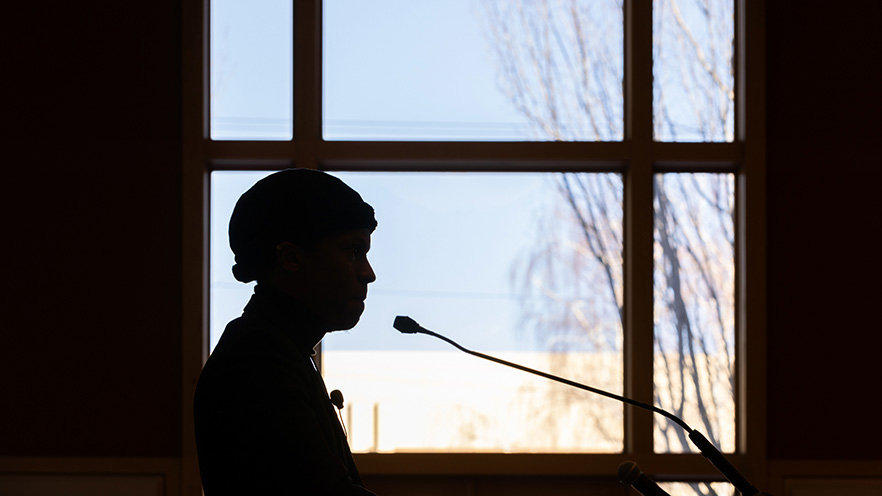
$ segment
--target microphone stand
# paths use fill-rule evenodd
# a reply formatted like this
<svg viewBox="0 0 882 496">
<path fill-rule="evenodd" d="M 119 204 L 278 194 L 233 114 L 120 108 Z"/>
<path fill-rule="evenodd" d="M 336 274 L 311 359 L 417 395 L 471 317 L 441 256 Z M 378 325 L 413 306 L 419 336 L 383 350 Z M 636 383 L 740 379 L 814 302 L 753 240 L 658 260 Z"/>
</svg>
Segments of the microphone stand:
<svg viewBox="0 0 882 496">
<path fill-rule="evenodd" d="M 394 320 L 393 327 L 402 333 L 413 334 L 425 334 L 443 340 L 461 351 L 474 356 L 536 375 L 580 389 L 594 393 L 662 415 L 676 423 L 688 433 L 688 437 L 699 450 L 743 496 L 757 496 L 764 494 L 747 481 L 710 441 L 698 431 L 693 429 L 680 418 L 658 407 L 560 377 L 465 348 L 447 337 L 441 335 L 424 328 L 411 318 L 406 316 L 397 316 Z"/>
</svg>

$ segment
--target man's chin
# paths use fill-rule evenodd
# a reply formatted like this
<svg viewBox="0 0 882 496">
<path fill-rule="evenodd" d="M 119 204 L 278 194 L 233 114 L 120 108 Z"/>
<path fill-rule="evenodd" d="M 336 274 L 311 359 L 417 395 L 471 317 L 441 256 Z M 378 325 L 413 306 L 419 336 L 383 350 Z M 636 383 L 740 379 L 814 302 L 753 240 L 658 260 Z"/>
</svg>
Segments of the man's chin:
<svg viewBox="0 0 882 496">
<path fill-rule="evenodd" d="M 365 302 L 359 299 L 351 299 L 344 301 L 339 301 L 332 305 L 320 307 L 318 314 L 320 322 L 324 324 L 322 327 L 327 332 L 342 331 L 349 330 L 356 326 L 364 312 L 365 308 Z"/>
<path fill-rule="evenodd" d="M 339 319 L 335 323 L 332 327 L 331 332 L 338 331 L 344 331 L 349 330 L 355 327 L 359 321 L 363 311 L 360 311 L 348 317 Z"/>
</svg>

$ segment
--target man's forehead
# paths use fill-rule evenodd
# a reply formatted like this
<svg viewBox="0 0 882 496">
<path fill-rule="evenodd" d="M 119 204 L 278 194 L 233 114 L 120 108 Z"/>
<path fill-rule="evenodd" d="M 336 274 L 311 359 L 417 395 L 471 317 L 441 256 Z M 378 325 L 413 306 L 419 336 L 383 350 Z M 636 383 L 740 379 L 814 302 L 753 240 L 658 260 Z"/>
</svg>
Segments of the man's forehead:
<svg viewBox="0 0 882 496">
<path fill-rule="evenodd" d="M 359 228 L 341 232 L 331 236 L 334 239 L 342 241 L 356 241 L 370 244 L 371 232 L 365 228 Z"/>
</svg>

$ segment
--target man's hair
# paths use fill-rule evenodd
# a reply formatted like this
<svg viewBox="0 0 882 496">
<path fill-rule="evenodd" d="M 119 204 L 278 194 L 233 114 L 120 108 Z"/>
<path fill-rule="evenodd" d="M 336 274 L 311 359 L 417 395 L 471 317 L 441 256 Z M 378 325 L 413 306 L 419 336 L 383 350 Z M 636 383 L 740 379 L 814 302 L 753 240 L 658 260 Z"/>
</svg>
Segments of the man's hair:
<svg viewBox="0 0 882 496">
<path fill-rule="evenodd" d="M 249 282 L 263 278 L 275 264 L 275 252 L 279 242 L 288 241 L 306 247 L 311 247 L 324 237 L 352 229 L 365 228 L 372 232 L 377 226 L 373 208 L 363 200 L 359 194 L 340 179 L 320 171 L 309 169 L 286 169 L 267 176 L 256 183 L 240 197 L 231 215 L 229 227 L 229 240 L 236 262 L 232 269 L 235 278 L 242 282 Z"/>
</svg>

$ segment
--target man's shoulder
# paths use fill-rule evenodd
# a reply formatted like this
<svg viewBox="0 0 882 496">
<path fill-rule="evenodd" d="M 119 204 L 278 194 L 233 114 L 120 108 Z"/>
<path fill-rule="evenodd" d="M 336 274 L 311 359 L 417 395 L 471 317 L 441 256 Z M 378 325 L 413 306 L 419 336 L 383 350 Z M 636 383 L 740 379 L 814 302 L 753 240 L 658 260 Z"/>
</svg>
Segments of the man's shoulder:
<svg viewBox="0 0 882 496">
<path fill-rule="evenodd" d="M 213 353 L 223 357 L 227 355 L 245 357 L 256 352 L 261 356 L 289 355 L 296 350 L 292 343 L 284 337 L 284 333 L 269 321 L 258 316 L 246 314 L 231 321 L 224 330 Z"/>
<path fill-rule="evenodd" d="M 241 379 L 291 372 L 298 368 L 300 354 L 294 345 L 277 329 L 263 319 L 247 316 L 242 316 L 230 322 L 205 364 L 200 381 L 205 377 L 235 376 Z"/>
</svg>

